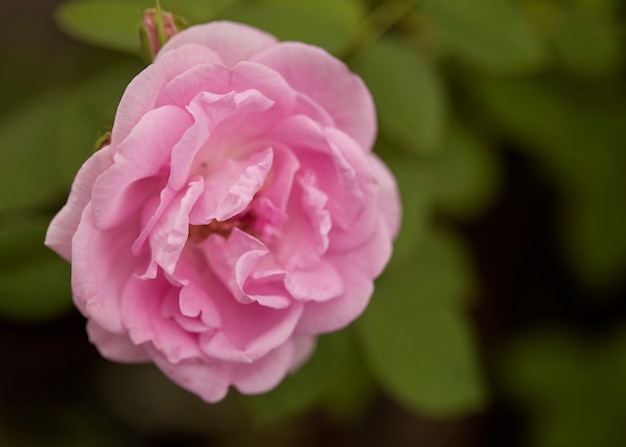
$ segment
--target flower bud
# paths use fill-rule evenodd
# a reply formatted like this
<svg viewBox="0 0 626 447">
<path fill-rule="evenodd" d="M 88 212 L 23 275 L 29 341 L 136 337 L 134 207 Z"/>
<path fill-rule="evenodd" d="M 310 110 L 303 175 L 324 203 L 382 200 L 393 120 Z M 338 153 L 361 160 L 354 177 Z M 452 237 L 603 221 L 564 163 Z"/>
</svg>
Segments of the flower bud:
<svg viewBox="0 0 626 447">
<path fill-rule="evenodd" d="M 171 13 L 162 10 L 158 1 L 155 8 L 149 8 L 144 11 L 143 19 L 138 27 L 141 53 L 145 60 L 151 63 L 161 47 L 173 36 L 181 30 L 185 28 L 183 19 L 180 18 Z"/>
</svg>

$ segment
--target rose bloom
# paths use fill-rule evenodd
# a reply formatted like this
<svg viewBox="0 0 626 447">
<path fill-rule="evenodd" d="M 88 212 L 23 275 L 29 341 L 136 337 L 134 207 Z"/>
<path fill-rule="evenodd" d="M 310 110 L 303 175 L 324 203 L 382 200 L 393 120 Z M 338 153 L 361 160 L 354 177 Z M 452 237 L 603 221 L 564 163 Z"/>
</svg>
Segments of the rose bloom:
<svg viewBox="0 0 626 447">
<path fill-rule="evenodd" d="M 89 337 L 105 358 L 125 362 L 152 361 L 173 381 L 211 403 L 223 398 L 231 385 L 243 393 L 259 393 L 271 389 L 312 354 L 316 335 L 343 328 L 361 314 L 373 293 L 373 282 L 388 262 L 401 217 L 397 186 L 390 172 L 371 151 L 377 128 L 372 98 L 360 78 L 322 49 L 301 43 L 281 42 L 257 29 L 229 22 L 215 22 L 190 28 L 174 36 L 159 52 L 154 62 L 132 80 L 120 101 L 109 143 L 90 157 L 78 172 L 66 205 L 51 222 L 45 243 L 72 263 L 72 287 L 75 304 L 86 318 Z"/>
</svg>

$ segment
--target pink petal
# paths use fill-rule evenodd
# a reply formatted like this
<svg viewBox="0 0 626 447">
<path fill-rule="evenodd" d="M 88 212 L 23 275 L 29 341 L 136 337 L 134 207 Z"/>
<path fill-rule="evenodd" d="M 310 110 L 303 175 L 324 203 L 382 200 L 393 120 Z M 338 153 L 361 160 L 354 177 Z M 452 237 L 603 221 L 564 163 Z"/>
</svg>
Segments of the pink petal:
<svg viewBox="0 0 626 447">
<path fill-rule="evenodd" d="M 217 280 L 211 271 L 200 248 L 194 245 L 188 244 L 174 274 L 175 277 L 183 284 L 179 297 L 179 307 L 181 315 L 189 317 L 199 317 L 206 326 L 213 329 L 221 327 L 222 323 L 222 318 L 216 305 L 211 298 L 211 284 Z"/>
<path fill-rule="evenodd" d="M 385 219 L 386 224 L 392 237 L 395 237 L 399 233 L 401 221 L 401 216 L 402 212 L 399 191 L 396 181 L 388 167 L 373 153 L 370 158 L 371 167 L 378 184 L 378 208 L 381 214 Z"/>
<path fill-rule="evenodd" d="M 198 225 L 208 224 L 211 220 L 224 221 L 237 215 L 244 211 L 265 182 L 272 165 L 273 152 L 270 147 L 261 152 L 253 154 L 247 159 L 242 161 L 238 160 L 224 159 L 214 162 L 206 176 L 205 189 L 204 193 L 191 212 L 190 218 L 193 225 Z"/>
<path fill-rule="evenodd" d="M 139 210 L 150 195 L 158 195 L 159 187 L 163 186 L 169 173 L 162 170 L 169 165 L 172 148 L 180 139 L 192 122 L 188 114 L 184 111 L 172 106 L 166 106 L 146 113 L 122 144 L 118 146 L 114 156 L 116 163 L 98 178 L 93 189 L 92 205 L 95 219 L 99 227 L 103 229 L 111 228 L 119 224 Z"/>
<path fill-rule="evenodd" d="M 295 152 L 303 165 L 315 171 L 319 179 L 320 188 L 330 197 L 327 207 L 331 214 L 334 224 L 345 230 L 352 230 L 356 216 L 362 209 L 367 200 L 366 196 L 374 196 L 376 185 L 374 178 L 371 174 L 368 154 L 364 153 L 354 140 L 344 133 L 333 128 L 322 128 L 319 124 L 304 116 L 295 116 L 286 120 L 274 130 L 275 135 Z"/>
<path fill-rule="evenodd" d="M 229 289 L 239 288 L 235 276 L 238 269 L 247 269 L 248 266 L 239 264 L 240 259 L 244 265 L 247 261 L 245 255 L 256 257 L 255 250 L 242 250 L 247 238 L 254 239 L 235 228 L 227 242 L 223 238 L 213 235 L 207 241 L 207 259 L 214 270 L 220 269 L 216 276 L 222 276 L 221 281 L 207 282 L 206 289 L 221 316 L 222 327 L 212 335 L 201 336 L 200 342 L 203 350 L 209 356 L 231 361 L 247 361 L 256 360 L 286 341 L 290 337 L 302 311 L 300 303 L 294 302 L 286 309 L 272 309 L 255 302 L 248 296 L 248 304 L 241 304 Z M 242 295 L 241 289 L 238 294 Z"/>
<path fill-rule="evenodd" d="M 244 290 L 244 286 L 255 271 L 258 262 L 269 253 L 267 247 L 255 238 L 237 228 L 233 228 L 228 240 L 218 236 L 209 237 L 205 244 L 206 250 L 207 262 L 216 275 L 231 294 L 233 298 L 243 304 L 248 304 L 258 300 L 264 301 L 262 296 L 248 295 Z"/>
<path fill-rule="evenodd" d="M 300 169 L 301 165 L 291 149 L 290 149 L 279 143 L 279 145 L 272 145 L 273 153 L 274 157 L 271 171 L 268 174 L 266 181 L 260 194 L 263 197 L 271 201 L 274 207 L 281 211 L 286 211 L 287 206 L 296 172 Z M 268 220 L 273 220 L 270 216 Z"/>
<path fill-rule="evenodd" d="M 134 230 L 138 222 L 130 221 L 124 226 L 112 230 L 102 231 L 96 228 L 91 207 L 89 203 L 85 208 L 79 225 L 72 241 L 72 287 L 75 303 L 84 315 L 92 319 L 105 330 L 121 334 L 125 329 L 121 321 L 120 298 L 125 285 L 142 264 L 146 262 L 145 258 L 133 256 L 130 251 Z"/>
<path fill-rule="evenodd" d="M 92 320 L 87 321 L 87 331 L 91 342 L 95 345 L 102 356 L 112 361 L 133 363 L 140 362 L 146 362 L 151 359 L 143 346 L 132 343 L 126 334 L 113 333 L 104 329 Z"/>
<path fill-rule="evenodd" d="M 179 289 L 173 286 L 166 280 L 160 276 L 155 279 L 148 281 L 135 277 L 129 280 L 121 298 L 121 308 L 124 325 L 129 332 L 131 340 L 136 344 L 151 342 L 157 350 L 172 363 L 177 363 L 184 359 L 199 358 L 203 356 L 199 348 L 196 334 L 183 330 L 176 321 L 163 315 L 163 308 L 168 306 L 163 303 L 167 300 L 178 302 Z"/>
<path fill-rule="evenodd" d="M 356 140 L 364 151 L 370 151 L 377 131 L 374 104 L 369 92 L 360 78 L 349 70 L 347 66 L 320 48 L 296 42 L 283 42 L 253 56 L 251 60 L 268 66 L 279 72 L 295 90 L 307 96 L 324 108 L 333 119 L 336 126 Z"/>
<path fill-rule="evenodd" d="M 181 310 L 182 306 L 180 304 L 181 299 L 177 300 L 173 299 L 166 299 L 162 301 L 161 312 L 162 317 L 168 319 L 172 319 L 183 331 L 191 333 L 203 333 L 212 330 L 212 328 L 208 326 L 198 317 L 199 312 L 192 316 L 184 315 Z"/>
<path fill-rule="evenodd" d="M 289 218 L 283 227 L 281 238 L 276 240 L 272 247 L 272 251 L 275 255 L 279 265 L 287 271 L 299 268 L 305 268 L 318 262 L 319 258 L 328 248 L 328 234 L 332 226 L 330 213 L 325 209 L 328 201 L 328 196 L 318 188 L 315 174 L 311 170 L 299 171 L 291 195 L 287 213 Z"/>
<path fill-rule="evenodd" d="M 323 302 L 317 302 L 311 301 L 306 303 L 304 311 L 294 333 L 305 335 L 315 335 L 338 330 L 346 326 L 362 313 L 368 303 L 373 291 L 373 280 L 363 273 L 348 266 L 336 264 L 336 268 L 344 283 L 344 293 L 339 297 Z"/>
<path fill-rule="evenodd" d="M 215 21 L 207 24 L 193 26 L 174 36 L 164 45 L 157 56 L 157 61 L 173 50 L 188 44 L 198 44 L 210 49 L 220 56 L 222 63 L 227 67 L 233 67 L 237 62 L 249 59 L 251 55 L 276 44 L 277 40 L 272 36 L 257 29 L 246 25 L 224 21 Z"/>
<path fill-rule="evenodd" d="M 332 264 L 321 259 L 317 264 L 306 268 L 289 271 L 285 278 L 285 286 L 287 290 L 296 300 L 307 301 L 326 301 L 336 297 L 343 293 L 343 281 Z"/>
<path fill-rule="evenodd" d="M 47 231 L 45 241 L 45 245 L 52 249 L 68 261 L 71 261 L 72 238 L 79 224 L 83 211 L 85 207 L 91 199 L 93 185 L 99 175 L 112 165 L 113 161 L 110 152 L 110 146 L 106 146 L 91 156 L 83 165 L 78 172 L 73 184 L 68 200 L 66 204 L 53 219 Z"/>
<path fill-rule="evenodd" d="M 290 368 L 290 372 L 294 372 L 306 362 L 313 354 L 316 347 L 316 338 L 314 337 L 302 336 L 294 335 L 291 339 L 295 346 L 294 353 L 292 360 L 292 364 Z"/>
<path fill-rule="evenodd" d="M 272 113 L 284 115 L 292 112 L 298 100 L 297 94 L 282 77 L 279 73 L 261 64 L 242 61 L 232 68 L 227 68 L 221 65 L 208 64 L 195 66 L 177 76 L 164 85 L 159 94 L 155 104 L 159 106 L 172 104 L 181 107 L 188 105 L 201 93 L 210 93 L 216 95 L 225 95 L 233 93 L 255 92 L 275 104 Z M 264 113 L 263 117 L 258 115 L 257 119 L 261 119 L 268 113 Z"/>
<path fill-rule="evenodd" d="M 240 392 L 248 394 L 253 394 L 266 392 L 278 385 L 288 373 L 301 364 L 303 360 L 309 357 L 314 347 L 314 342 L 309 338 L 301 337 L 297 337 L 289 340 L 283 345 L 271 352 L 266 356 L 252 364 L 242 364 L 234 366 L 231 371 L 231 379 L 234 385 Z"/>
<path fill-rule="evenodd" d="M 149 237 L 152 258 L 152 262 L 142 279 L 154 278 L 156 271 L 156 265 L 160 266 L 167 274 L 172 275 L 175 271 L 178 260 L 188 239 L 189 229 L 189 213 L 202 193 L 204 186 L 202 178 L 190 182 L 188 190 L 175 194 L 168 188 L 164 189 L 162 196 L 161 206 L 155 213 L 152 219 L 148 224 L 133 245 L 133 252 L 138 253 L 138 246 L 145 237 Z M 168 198 L 169 195 L 175 195 L 172 199 Z"/>
<path fill-rule="evenodd" d="M 197 395 L 207 402 L 212 403 L 218 402 L 226 396 L 230 382 L 230 378 L 225 368 L 229 365 L 224 365 L 222 362 L 208 363 L 198 360 L 189 360 L 180 362 L 176 364 L 169 362 L 157 349 L 148 347 L 147 349 L 152 359 L 155 363 L 173 382 Z"/>
<path fill-rule="evenodd" d="M 215 295 L 213 295 L 223 317 L 223 327 L 212 334 L 206 333 L 200 335 L 200 344 L 202 349 L 208 356 L 228 361 L 245 362 L 255 361 L 264 356 L 269 352 L 286 342 L 292 335 L 302 311 L 302 306 L 296 303 L 285 309 L 277 310 L 265 307 L 255 303 L 243 305 L 231 299 L 233 297 L 215 299 Z"/>
<path fill-rule="evenodd" d="M 278 309 L 283 309 L 289 306 L 293 302 L 285 288 L 284 284 L 284 280 L 286 273 L 284 270 L 278 269 L 276 270 L 255 271 L 246 278 L 245 284 L 242 289 L 246 295 L 263 306 Z"/>
<path fill-rule="evenodd" d="M 385 217 L 378 215 L 378 222 L 373 233 L 364 244 L 346 251 L 329 251 L 325 258 L 330 261 L 335 265 L 349 265 L 351 269 L 357 270 L 364 273 L 370 278 L 376 278 L 381 274 L 384 268 L 391 258 L 393 241 Z"/>
<path fill-rule="evenodd" d="M 166 54 L 160 54 L 156 61 L 141 72 L 130 82 L 123 95 L 118 106 L 111 137 L 112 144 L 116 147 L 126 138 L 144 115 L 155 108 L 157 98 L 164 85 L 180 74 L 200 64 L 217 64 L 221 63 L 219 56 L 208 48 L 197 45 L 186 45 L 177 50 Z"/>
<path fill-rule="evenodd" d="M 231 93 L 221 95 L 204 92 L 198 95 L 187 108 L 194 118 L 194 123 L 171 150 L 171 171 L 169 179 L 169 185 L 173 190 L 178 190 L 184 187 L 190 177 L 200 175 L 206 178 L 216 175 L 223 175 L 215 164 L 232 159 L 242 159 L 249 156 L 248 144 L 241 140 L 241 132 L 233 132 L 229 135 L 223 136 L 224 132 L 220 132 L 220 125 L 231 116 L 245 116 L 266 110 L 272 106 L 272 101 L 257 92 Z"/>
</svg>

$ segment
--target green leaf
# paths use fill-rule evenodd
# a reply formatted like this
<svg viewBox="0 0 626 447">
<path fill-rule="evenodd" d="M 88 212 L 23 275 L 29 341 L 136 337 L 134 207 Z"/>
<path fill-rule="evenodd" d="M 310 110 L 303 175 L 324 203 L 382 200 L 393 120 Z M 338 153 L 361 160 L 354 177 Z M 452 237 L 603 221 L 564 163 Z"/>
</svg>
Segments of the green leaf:
<svg viewBox="0 0 626 447">
<path fill-rule="evenodd" d="M 441 37 L 450 49 L 477 67 L 497 74 L 508 74 L 526 72 L 539 68 L 544 58 L 544 50 L 514 3 L 508 0 L 425 0 L 418 3 L 418 7 L 426 18 L 432 22 Z"/>
<path fill-rule="evenodd" d="M 347 331 L 343 331 L 318 338 L 318 345 L 312 358 L 297 371 L 288 377 L 275 389 L 265 394 L 244 397 L 246 402 L 256 420 L 263 424 L 274 424 L 304 411 L 317 403 L 343 364 L 343 360 L 350 348 L 348 335 Z"/>
<path fill-rule="evenodd" d="M 559 214 L 558 220 L 560 237 L 571 264 L 577 273 L 578 278 L 596 290 L 609 291 L 617 290 L 622 285 L 626 268 L 626 213 L 624 202 L 626 195 L 626 185 L 622 188 L 602 194 L 592 194 L 587 196 L 579 195 L 573 197 L 564 204 Z"/>
<path fill-rule="evenodd" d="M 301 0 L 297 2 L 290 0 L 264 0 L 266 1 L 244 3 L 226 10 L 217 17 L 221 19 L 227 19 L 251 25 L 273 34 L 281 40 L 289 40 L 300 41 L 319 46 L 333 53 L 337 53 L 345 47 L 350 38 L 362 15 L 361 3 L 354 0 L 343 0 L 339 2 L 332 0 Z"/>
<path fill-rule="evenodd" d="M 61 4 L 56 11 L 55 18 L 58 25 L 69 35 L 84 42 L 118 51 L 134 54 L 139 54 L 139 45 L 137 27 L 142 18 L 145 8 L 155 8 L 156 0 L 92 0 L 78 1 L 74 0 Z M 224 8 L 236 2 L 236 0 L 213 0 L 209 2 L 198 0 L 161 0 L 161 4 L 164 10 L 173 12 L 188 19 L 192 23 L 204 23 Z"/>
<path fill-rule="evenodd" d="M 341 424 L 353 424 L 366 417 L 379 394 L 376 383 L 355 344 L 355 340 L 351 337 L 350 349 L 347 349 L 342 360 L 342 366 L 336 373 L 329 386 L 325 389 L 321 403 L 325 413 Z"/>
<path fill-rule="evenodd" d="M 603 91 L 596 86 L 589 97 L 582 96 L 580 91 L 551 81 L 550 80 L 486 80 L 472 84 L 475 97 L 492 116 L 495 128 L 504 133 L 516 143 L 515 147 L 526 152 L 555 185 L 564 199 L 559 212 L 560 235 L 570 262 L 580 280 L 593 288 L 610 288 L 622 282 L 626 255 L 626 237 L 621 229 L 626 218 L 621 203 L 626 193 L 626 181 L 623 174 L 626 163 L 626 133 L 623 125 L 626 115 L 622 102 L 613 104 L 611 99 L 594 94 Z"/>
<path fill-rule="evenodd" d="M 5 317 L 20 319 L 37 319 L 54 317 L 69 309 L 72 304 L 70 286 L 70 271 L 69 264 L 45 247 L 43 243 L 48 222 L 40 219 L 30 219 L 24 221 L 4 222 L 0 229 L 0 314 Z"/>
<path fill-rule="evenodd" d="M 63 91 L 53 91 L 17 108 L 0 123 L 0 213 L 35 207 L 49 202 L 61 194 L 63 190 L 63 185 L 54 161 L 54 149 L 56 129 L 58 124 L 60 111 L 64 107 L 65 95 Z"/>
<path fill-rule="evenodd" d="M 378 111 L 380 130 L 384 138 L 394 142 L 399 147 L 406 151 L 420 154 L 431 153 L 440 147 L 444 135 L 447 104 L 443 86 L 440 78 L 433 66 L 422 55 L 402 41 L 389 38 L 383 38 L 370 47 L 354 61 L 354 68 L 363 78 L 373 95 Z"/>
<path fill-rule="evenodd" d="M 591 339 L 566 329 L 551 327 L 526 332 L 503 346 L 497 363 L 500 368 L 498 375 L 502 381 L 501 385 L 505 392 L 529 413 L 529 445 L 540 447 L 557 447 L 561 446 L 584 447 L 591 445 L 605 447 L 621 445 L 626 441 L 622 422 L 626 409 L 626 392 L 622 385 L 626 367 L 625 357 L 626 349 L 626 335 L 623 330 Z"/>
<path fill-rule="evenodd" d="M 465 217 L 475 217 L 484 211 L 493 200 L 498 191 L 500 182 L 500 168 L 495 150 L 482 139 L 465 127 L 457 125 L 451 127 L 442 150 L 426 162 L 432 170 L 432 189 L 433 199 L 439 207 L 452 216 Z"/>
<path fill-rule="evenodd" d="M 581 97 L 579 88 L 570 88 L 548 80 L 532 79 L 508 80 L 485 79 L 471 84 L 475 98 L 492 116 L 497 128 L 514 138 L 521 144 L 519 148 L 529 152 L 543 167 L 548 169 L 563 188 L 573 191 L 605 185 L 621 178 L 621 167 L 626 159 L 626 153 L 622 150 L 626 135 L 621 124 L 626 117 L 626 110 L 607 104 L 599 104 Z"/>
<path fill-rule="evenodd" d="M 413 265 L 408 265 L 402 270 L 385 275 L 377 282 L 375 295 L 366 312 L 357 324 L 365 357 L 382 387 L 399 401 L 417 412 L 446 417 L 477 409 L 484 403 L 485 393 L 476 356 L 472 332 L 460 309 L 473 289 L 473 281 L 464 256 L 457 242 L 445 233 L 436 233 L 424 240 L 415 257 Z"/>
<path fill-rule="evenodd" d="M 75 87 L 68 98 L 65 106 L 61 112 L 61 117 L 56 137 L 56 152 L 63 179 L 67 187 L 71 184 L 76 173 L 84 161 L 93 153 L 94 143 L 99 136 L 111 129 L 115 112 L 123 91 L 134 76 L 140 69 L 140 64 L 124 63 L 108 67 L 95 76 L 86 80 Z"/>
<path fill-rule="evenodd" d="M 137 26 L 141 19 L 145 3 L 143 5 L 138 2 L 124 0 L 112 1 L 103 0 L 99 1 L 75 1 L 63 3 L 56 11 L 55 18 L 58 25 L 69 35 L 84 42 L 118 51 L 137 54 L 139 49 Z"/>
<path fill-rule="evenodd" d="M 592 20 L 591 17 L 571 14 L 565 14 L 560 20 L 554 32 L 553 40 L 555 49 L 563 64 L 573 72 L 585 76 L 600 76 L 617 72 L 622 64 L 622 51 L 619 34 L 615 26 L 611 24 Z"/>
</svg>

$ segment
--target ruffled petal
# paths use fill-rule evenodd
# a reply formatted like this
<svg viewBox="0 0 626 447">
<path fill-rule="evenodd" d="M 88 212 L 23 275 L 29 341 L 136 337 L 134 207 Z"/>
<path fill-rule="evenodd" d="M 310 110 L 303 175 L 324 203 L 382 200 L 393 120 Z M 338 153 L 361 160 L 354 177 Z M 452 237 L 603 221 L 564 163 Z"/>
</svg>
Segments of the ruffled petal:
<svg viewBox="0 0 626 447">
<path fill-rule="evenodd" d="M 276 38 L 258 29 L 242 24 L 225 21 L 214 21 L 206 24 L 193 26 L 185 30 L 185 32 L 174 35 L 162 48 L 157 56 L 157 61 L 165 57 L 173 50 L 189 44 L 197 44 L 212 50 L 219 55 L 221 63 L 227 67 L 233 67 L 237 62 L 248 59 L 254 54 L 267 48 L 271 47 L 277 43 Z"/>
<path fill-rule="evenodd" d="M 250 362 L 263 356 L 283 343 L 290 337 L 302 311 L 301 303 L 293 302 L 287 308 L 277 309 L 268 307 L 254 300 L 254 296 L 246 295 L 241 286 L 261 256 L 267 252 L 266 248 L 252 237 L 235 228 L 227 240 L 213 234 L 204 244 L 207 261 L 220 282 L 212 282 L 206 289 L 221 316 L 222 326 L 213 334 L 202 334 L 200 341 L 203 350 L 207 355 L 229 361 Z"/>
<path fill-rule="evenodd" d="M 275 387 L 290 372 L 299 366 L 305 360 L 310 356 L 315 346 L 314 340 L 309 337 L 294 337 L 283 345 L 273 351 L 263 358 L 253 364 L 240 364 L 232 368 L 231 373 L 232 384 L 242 393 L 251 394 L 263 393 Z"/>
<path fill-rule="evenodd" d="M 214 403 L 220 401 L 226 396 L 231 380 L 228 371 L 224 372 L 227 366 L 222 362 L 209 363 L 204 361 L 196 360 L 187 360 L 175 364 L 168 361 L 156 348 L 147 346 L 147 350 L 155 364 L 175 383 L 202 398 L 205 402 Z"/>
<path fill-rule="evenodd" d="M 152 343 L 157 350 L 172 363 L 177 363 L 185 359 L 201 358 L 202 354 L 198 345 L 198 335 L 183 329 L 174 318 L 166 317 L 169 306 L 166 301 L 178 302 L 180 290 L 172 285 L 161 276 L 147 281 L 135 276 L 129 280 L 122 294 L 121 301 L 121 308 L 123 325 L 128 331 L 130 338 L 135 344 Z"/>
<path fill-rule="evenodd" d="M 48 228 L 45 239 L 45 245 L 52 249 L 65 259 L 71 262 L 72 238 L 79 224 L 84 209 L 91 199 L 93 184 L 99 176 L 114 163 L 110 153 L 110 146 L 106 146 L 91 156 L 83 165 L 78 172 L 73 184 L 67 203 L 52 220 Z"/>
<path fill-rule="evenodd" d="M 293 89 L 310 98 L 316 103 L 322 106 L 334 120 L 334 124 L 357 141 L 364 151 L 371 151 L 377 130 L 374 104 L 369 92 L 360 78 L 351 72 L 346 65 L 320 48 L 296 42 L 283 42 L 253 56 L 251 60 L 268 66 L 281 73 Z"/>
<path fill-rule="evenodd" d="M 336 298 L 322 302 L 311 301 L 306 303 L 304 311 L 294 333 L 305 335 L 315 335 L 338 330 L 346 326 L 359 316 L 366 307 L 373 292 L 373 280 L 362 272 L 345 265 L 335 265 L 336 268 L 344 283 L 344 293 Z"/>
<path fill-rule="evenodd" d="M 255 195 L 262 187 L 272 166 L 273 152 L 270 147 L 261 152 L 251 155 L 249 159 L 242 161 L 223 159 L 215 162 L 211 167 L 211 173 L 206 176 L 204 193 L 191 212 L 190 218 L 193 225 L 206 225 L 214 219 L 221 222 L 236 216 L 244 211 L 249 205 Z"/>
<path fill-rule="evenodd" d="M 144 279 L 156 277 L 156 269 L 159 265 L 169 276 L 174 273 L 180 256 L 187 241 L 189 232 L 189 213 L 204 190 L 204 183 L 201 177 L 190 182 L 188 189 L 177 194 L 167 188 L 162 192 L 161 205 L 145 228 L 140 236 L 133 245 L 133 253 L 138 253 L 141 244 L 146 237 L 149 241 L 152 261 L 147 270 L 142 277 Z M 174 196 L 173 199 L 167 196 Z"/>
<path fill-rule="evenodd" d="M 381 215 L 383 216 L 388 229 L 391 236 L 395 238 L 399 232 L 401 223 L 402 213 L 401 201 L 397 184 L 393 175 L 387 166 L 373 153 L 370 158 L 371 168 L 378 185 L 378 209 Z"/>
<path fill-rule="evenodd" d="M 332 227 L 331 216 L 326 207 L 328 196 L 318 188 L 318 183 L 315 173 L 310 170 L 298 172 L 291 195 L 287 213 L 289 217 L 282 229 L 281 238 L 276 240 L 272 250 L 279 265 L 287 271 L 306 268 L 317 263 L 328 248 L 329 242 L 328 235 Z"/>
<path fill-rule="evenodd" d="M 282 116 L 292 112 L 298 101 L 297 93 L 292 89 L 279 73 L 272 69 L 260 64 L 244 61 L 231 68 L 227 68 L 221 65 L 198 65 L 182 73 L 169 81 L 161 90 L 155 103 L 156 107 L 170 104 L 184 107 L 190 104 L 200 93 L 210 93 L 216 95 L 225 95 L 229 93 L 242 93 L 248 91 L 254 91 L 268 99 L 274 107 L 269 111 L 263 109 L 263 115 L 255 116 L 255 121 L 266 121 L 270 118 L 275 119 L 275 115 Z"/>
<path fill-rule="evenodd" d="M 318 263 L 305 269 L 297 269 L 290 271 L 285 277 L 285 286 L 290 295 L 297 300 L 304 301 L 326 301 L 334 298 L 343 293 L 343 281 L 332 264 L 324 260 L 320 260 Z"/>
<path fill-rule="evenodd" d="M 125 140 L 118 147 L 114 155 L 115 164 L 101 175 L 94 184 L 92 202 L 95 220 L 101 229 L 108 229 L 118 225 L 130 216 L 138 213 L 148 197 L 159 194 L 160 189 L 164 187 L 169 174 L 168 169 L 172 149 L 193 122 L 186 111 L 172 106 L 166 106 L 146 113 Z"/>
<path fill-rule="evenodd" d="M 374 196 L 376 186 L 374 177 L 371 175 L 368 154 L 364 153 L 355 141 L 346 134 L 331 127 L 324 128 L 310 118 L 301 115 L 292 117 L 286 120 L 273 131 L 273 135 L 297 154 L 302 165 L 315 171 L 319 179 L 320 188 L 327 194 L 330 200 L 327 207 L 331 214 L 334 224 L 344 230 L 353 231 L 356 217 L 368 201 Z"/>
<path fill-rule="evenodd" d="M 91 342 L 95 345 L 102 356 L 113 361 L 128 363 L 148 362 L 150 358 L 143 346 L 132 343 L 128 336 L 125 334 L 112 333 L 104 329 L 92 320 L 87 321 L 87 331 Z"/>
<path fill-rule="evenodd" d="M 114 148 L 126 138 L 144 115 L 155 108 L 156 101 L 160 91 L 168 82 L 180 74 L 198 65 L 205 64 L 221 64 L 221 58 L 213 51 L 203 46 L 190 44 L 180 48 L 176 51 L 165 54 L 159 53 L 159 57 L 150 65 L 136 76 L 127 87 L 118 105 L 111 137 L 112 144 Z"/>
<path fill-rule="evenodd" d="M 120 307 L 120 297 L 125 286 L 131 277 L 139 270 L 139 266 L 146 263 L 146 258 L 133 256 L 130 250 L 133 240 L 134 228 L 138 225 L 137 218 L 128 222 L 125 226 L 106 231 L 101 231 L 96 227 L 90 203 L 83 212 L 81 220 L 72 241 L 72 287 L 75 304 L 85 316 L 92 319 L 106 331 L 117 333 L 123 333 L 125 329 L 122 323 Z"/>
<path fill-rule="evenodd" d="M 295 176 L 301 165 L 293 152 L 282 144 L 274 145 L 273 143 L 272 148 L 274 153 L 272 168 L 260 193 L 259 196 L 264 198 L 272 202 L 273 207 L 282 212 L 286 211 L 289 198 L 290 197 Z M 268 215 L 269 222 L 274 220 Z"/>
</svg>

